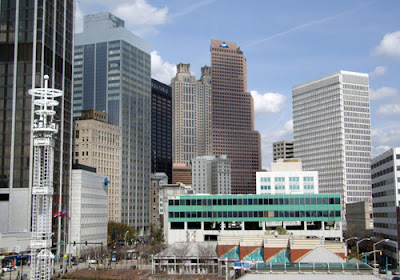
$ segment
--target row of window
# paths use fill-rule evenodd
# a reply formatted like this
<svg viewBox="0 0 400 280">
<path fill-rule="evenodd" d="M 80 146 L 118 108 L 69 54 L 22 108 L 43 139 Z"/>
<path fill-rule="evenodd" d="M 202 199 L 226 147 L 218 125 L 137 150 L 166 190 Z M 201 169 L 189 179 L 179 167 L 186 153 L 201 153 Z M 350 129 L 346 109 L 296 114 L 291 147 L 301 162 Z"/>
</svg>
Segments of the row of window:
<svg viewBox="0 0 400 280">
<path fill-rule="evenodd" d="M 230 205 L 293 205 L 310 205 L 321 204 L 325 205 L 332 204 L 340 204 L 340 199 L 337 195 L 337 197 L 301 197 L 279 198 L 253 198 L 245 199 L 247 198 L 231 199 L 180 199 L 169 199 L 169 206 L 207 206 Z"/>
<path fill-rule="evenodd" d="M 289 177 L 289 182 L 299 182 L 300 180 L 300 178 L 298 177 Z M 311 182 L 314 181 L 314 177 L 305 177 L 304 176 L 303 181 L 307 182 Z M 285 177 L 275 177 L 275 182 L 285 182 Z M 271 178 L 267 177 L 261 177 L 261 182 L 271 182 Z"/>
<path fill-rule="evenodd" d="M 278 217 L 283 218 L 306 217 L 340 217 L 340 211 L 218 211 L 212 212 L 169 212 L 168 215 L 169 218 L 211 218 L 209 219 L 218 218 L 271 218 Z"/>
<path fill-rule="evenodd" d="M 371 168 L 374 169 L 379 166 L 393 160 L 393 155 L 390 155 L 390 156 L 384 159 L 380 160 L 380 161 L 373 164 L 372 164 Z M 396 159 L 400 159 L 400 155 L 396 155 Z"/>
</svg>

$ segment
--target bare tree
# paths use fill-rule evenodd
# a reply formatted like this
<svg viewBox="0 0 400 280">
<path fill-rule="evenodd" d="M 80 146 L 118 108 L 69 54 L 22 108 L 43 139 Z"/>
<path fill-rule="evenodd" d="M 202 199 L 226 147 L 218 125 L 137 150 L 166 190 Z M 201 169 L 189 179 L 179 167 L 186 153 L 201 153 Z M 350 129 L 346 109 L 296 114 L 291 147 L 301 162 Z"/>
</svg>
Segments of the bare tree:
<svg viewBox="0 0 400 280">
<path fill-rule="evenodd" d="M 216 252 L 216 247 L 214 244 L 206 243 L 198 243 L 197 246 L 198 255 L 201 259 L 202 257 L 207 258 L 214 257 L 217 255 Z"/>
<path fill-rule="evenodd" d="M 172 254 L 178 257 L 186 257 L 190 250 L 190 244 L 185 242 L 181 242 L 183 243 L 175 243 L 174 246 L 171 251 Z"/>
</svg>

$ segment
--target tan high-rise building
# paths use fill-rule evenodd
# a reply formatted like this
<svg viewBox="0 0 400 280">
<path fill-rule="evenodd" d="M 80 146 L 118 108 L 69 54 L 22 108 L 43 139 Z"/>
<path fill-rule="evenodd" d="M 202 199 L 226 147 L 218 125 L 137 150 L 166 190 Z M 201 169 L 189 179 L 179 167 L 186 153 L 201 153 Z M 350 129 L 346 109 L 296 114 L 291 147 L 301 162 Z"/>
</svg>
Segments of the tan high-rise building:
<svg viewBox="0 0 400 280">
<path fill-rule="evenodd" d="M 82 111 L 82 119 L 74 121 L 74 138 L 73 163 L 86 165 L 96 168 L 96 172 L 107 176 L 108 182 L 108 218 L 110 221 L 121 222 L 121 157 L 120 159 L 121 151 L 121 128 L 117 126 L 107 123 L 107 113 L 93 110 Z"/>
<path fill-rule="evenodd" d="M 247 90 L 247 70 L 246 61 L 240 48 L 233 42 L 218 40 L 211 40 L 211 65 L 212 95 L 212 121 L 213 129 L 212 141 L 213 155 L 225 155 L 232 160 L 232 194 L 247 193 L 256 193 L 256 171 L 261 170 L 261 157 L 260 134 L 254 130 L 254 123 L 253 100 L 251 95 Z"/>
<path fill-rule="evenodd" d="M 211 114 L 211 84 L 210 67 L 205 66 L 201 68 L 201 77 L 198 81 L 190 72 L 190 64 L 183 64 L 181 63 L 177 65 L 177 73 L 171 82 L 173 106 L 173 163 L 184 163 L 189 167 L 193 158 L 204 155 L 211 154 L 212 135 Z"/>
</svg>

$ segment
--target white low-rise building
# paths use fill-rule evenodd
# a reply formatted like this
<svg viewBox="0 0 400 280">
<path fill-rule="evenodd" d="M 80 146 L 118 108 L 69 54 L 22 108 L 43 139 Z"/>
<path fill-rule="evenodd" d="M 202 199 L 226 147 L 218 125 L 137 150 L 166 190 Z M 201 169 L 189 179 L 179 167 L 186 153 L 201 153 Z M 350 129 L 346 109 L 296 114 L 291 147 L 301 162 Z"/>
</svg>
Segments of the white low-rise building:
<svg viewBox="0 0 400 280">
<path fill-rule="evenodd" d="M 300 159 L 279 159 L 275 162 L 271 163 L 271 172 L 262 171 L 256 173 L 256 194 L 262 194 L 318 194 L 318 171 L 303 171 L 301 161 Z"/>
<path fill-rule="evenodd" d="M 107 244 L 108 209 L 108 200 L 106 176 L 104 175 L 95 173 L 95 168 L 80 165 L 75 166 L 81 169 L 72 169 L 72 175 L 71 208 L 71 235 L 69 239 L 70 247 L 69 252 L 75 255 L 94 247 L 101 247 L 106 248 Z"/>
</svg>

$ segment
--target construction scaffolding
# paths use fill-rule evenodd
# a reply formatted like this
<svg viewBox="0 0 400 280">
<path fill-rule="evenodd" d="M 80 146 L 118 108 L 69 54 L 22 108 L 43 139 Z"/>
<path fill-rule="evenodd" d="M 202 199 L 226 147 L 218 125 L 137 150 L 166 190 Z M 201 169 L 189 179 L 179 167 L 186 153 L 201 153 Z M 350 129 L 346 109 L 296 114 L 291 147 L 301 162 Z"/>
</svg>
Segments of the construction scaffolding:
<svg viewBox="0 0 400 280">
<path fill-rule="evenodd" d="M 29 94 L 32 95 L 32 101 L 34 113 L 34 118 L 32 124 L 33 144 L 34 148 L 33 171 L 32 200 L 32 228 L 31 251 L 31 279 L 39 280 L 45 280 L 50 279 L 52 271 L 52 261 L 54 257 L 49 249 L 52 245 L 52 210 L 53 188 L 54 150 L 54 142 L 53 135 L 58 132 L 58 125 L 53 121 L 56 114 L 54 107 L 60 103 L 54 99 L 61 96 L 63 96 L 63 91 L 48 88 L 48 84 L 49 76 L 45 74 L 44 79 L 45 88 L 37 88 L 29 90 Z"/>
</svg>

